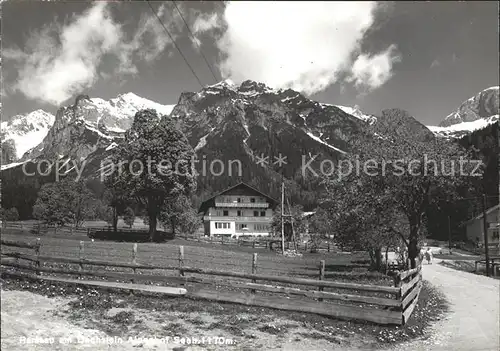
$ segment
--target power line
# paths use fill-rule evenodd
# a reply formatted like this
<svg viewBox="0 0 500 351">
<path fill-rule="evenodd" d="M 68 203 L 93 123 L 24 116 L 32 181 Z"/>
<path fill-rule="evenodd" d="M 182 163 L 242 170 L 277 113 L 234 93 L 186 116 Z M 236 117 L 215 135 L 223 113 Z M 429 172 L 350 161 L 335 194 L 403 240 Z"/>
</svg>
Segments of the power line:
<svg viewBox="0 0 500 351">
<path fill-rule="evenodd" d="M 197 43 L 196 39 L 190 28 L 188 24 L 177 5 L 175 1 L 172 1 L 172 2 L 177 10 L 187 29 L 191 37 L 198 47 L 200 53 L 208 67 L 216 83 L 218 82 L 218 80 L 212 68 L 203 52 L 201 48 Z"/>
<path fill-rule="evenodd" d="M 189 63 L 184 55 L 176 43 L 173 37 L 168 30 L 157 13 L 152 6 L 149 0 L 146 0 L 151 10 L 154 14 L 165 31 L 178 51 L 185 62 L 200 85 L 203 90 L 204 87 L 191 65 Z"/>
</svg>

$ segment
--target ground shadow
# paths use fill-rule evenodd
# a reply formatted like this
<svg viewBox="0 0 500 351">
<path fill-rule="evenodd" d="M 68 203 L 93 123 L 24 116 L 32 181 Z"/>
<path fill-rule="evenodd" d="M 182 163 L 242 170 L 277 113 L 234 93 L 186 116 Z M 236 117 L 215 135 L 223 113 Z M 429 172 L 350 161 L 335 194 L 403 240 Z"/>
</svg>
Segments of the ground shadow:
<svg viewBox="0 0 500 351">
<path fill-rule="evenodd" d="M 143 230 L 142 231 L 138 230 L 119 230 L 115 231 L 111 230 L 91 230 L 88 235 L 89 238 L 97 240 L 109 241 L 126 242 L 150 242 L 150 237 L 148 232 Z M 170 232 L 161 231 L 157 231 L 157 233 L 155 242 L 165 242 L 174 239 L 175 235 Z"/>
</svg>

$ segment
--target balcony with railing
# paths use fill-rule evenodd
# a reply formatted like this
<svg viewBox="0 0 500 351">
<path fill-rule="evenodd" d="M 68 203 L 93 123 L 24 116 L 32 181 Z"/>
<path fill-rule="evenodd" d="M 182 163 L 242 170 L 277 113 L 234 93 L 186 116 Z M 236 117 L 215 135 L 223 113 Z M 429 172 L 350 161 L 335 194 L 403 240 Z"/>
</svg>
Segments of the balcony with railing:
<svg viewBox="0 0 500 351">
<path fill-rule="evenodd" d="M 268 223 L 272 221 L 272 217 L 266 216 L 213 216 L 208 215 L 203 217 L 203 220 L 212 221 L 218 221 L 225 222 L 223 221 L 240 222 L 249 222 L 264 223 Z"/>
<path fill-rule="evenodd" d="M 264 202 L 215 202 L 215 206 L 217 207 L 238 208 L 268 208 L 270 203 Z"/>
</svg>

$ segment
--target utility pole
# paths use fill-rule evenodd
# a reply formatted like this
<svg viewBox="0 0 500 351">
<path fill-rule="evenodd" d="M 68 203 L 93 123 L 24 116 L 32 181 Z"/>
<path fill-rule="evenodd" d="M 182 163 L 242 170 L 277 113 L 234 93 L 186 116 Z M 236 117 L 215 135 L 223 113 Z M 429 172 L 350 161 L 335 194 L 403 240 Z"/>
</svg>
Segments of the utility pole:
<svg viewBox="0 0 500 351">
<path fill-rule="evenodd" d="M 282 176 L 281 203 L 281 234 L 282 248 L 282 252 L 284 256 L 285 250 L 284 229 L 284 181 Z"/>
<path fill-rule="evenodd" d="M 287 197 L 287 203 L 289 216 L 291 225 L 292 235 L 294 245 L 294 249 L 296 252 L 298 251 L 296 239 L 294 227 L 293 222 L 293 217 L 292 210 L 289 199 Z"/>
<path fill-rule="evenodd" d="M 486 196 L 487 195 L 483 194 L 483 228 L 484 242 L 485 250 L 486 270 L 486 274 L 489 278 L 490 272 L 490 264 L 489 260 L 488 243 L 488 231 L 487 214 L 487 210 L 486 206 L 487 206 Z"/>
<path fill-rule="evenodd" d="M 449 215 L 448 216 L 448 231 L 449 247 L 449 252 L 451 255 L 452 251 L 452 245 L 451 240 L 452 242 L 451 227 L 451 219 Z"/>
</svg>

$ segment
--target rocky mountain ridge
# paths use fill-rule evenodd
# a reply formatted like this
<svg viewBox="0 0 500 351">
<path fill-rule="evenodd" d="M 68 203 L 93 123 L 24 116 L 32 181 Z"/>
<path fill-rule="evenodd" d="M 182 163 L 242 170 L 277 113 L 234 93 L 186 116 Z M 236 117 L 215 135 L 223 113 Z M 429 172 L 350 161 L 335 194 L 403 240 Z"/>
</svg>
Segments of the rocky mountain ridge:
<svg viewBox="0 0 500 351">
<path fill-rule="evenodd" d="M 0 128 L 0 134 L 2 143 L 10 143 L 15 150 L 15 159 L 21 159 L 24 153 L 37 146 L 40 141 L 45 137 L 54 123 L 55 119 L 55 116 L 43 110 L 37 110 L 30 113 L 15 116 L 8 122 L 2 122 Z"/>
<path fill-rule="evenodd" d="M 201 196 L 217 191 L 236 180 L 248 182 L 270 193 L 279 192 L 279 184 L 282 174 L 298 196 L 306 202 L 312 202 L 317 196 L 313 190 L 318 179 L 309 179 L 301 173 L 301 164 L 314 158 L 313 168 L 318 169 L 320 161 L 328 159 L 334 163 L 349 151 L 349 140 L 357 136 L 375 117 L 365 115 L 359 112 L 356 116 L 346 113 L 342 108 L 310 100 L 301 94 L 290 89 L 276 90 L 252 81 L 245 81 L 238 87 L 227 80 L 195 92 L 186 92 L 181 94 L 175 107 L 144 105 L 140 108 L 154 108 L 162 115 L 168 114 L 177 119 L 199 159 L 206 160 L 208 169 L 213 161 L 223 162 L 226 168 L 222 176 L 210 174 L 200 176 L 198 180 L 198 190 Z M 120 99 L 107 102 L 81 94 L 71 106 L 62 107 L 56 114 L 54 123 L 40 145 L 27 152 L 20 162 L 2 166 L 2 176 L 11 179 L 23 179 L 18 168 L 23 161 L 33 165 L 39 160 L 85 161 L 93 167 L 86 167 L 85 178 L 97 178 L 100 163 L 123 138 L 123 131 L 131 125 L 137 104 L 126 113 L 116 113 L 114 109 L 124 110 L 125 103 L 120 103 Z M 236 160 L 241 166 L 237 169 L 228 170 L 228 163 Z M 138 97 L 126 93 L 126 101 L 139 101 Z M 274 161 L 281 156 L 286 162 L 280 166 Z M 265 158 L 265 163 L 258 163 L 261 156 Z M 36 187 L 41 182 L 34 182 Z"/>
<path fill-rule="evenodd" d="M 320 112 L 334 114 L 342 111 L 361 121 L 373 123 L 376 118 L 362 113 L 359 109 L 313 102 L 302 95 L 290 89 L 286 90 L 275 90 L 267 87 L 263 84 L 250 81 L 246 81 L 238 87 L 228 80 L 208 87 L 197 93 L 182 93 L 177 105 L 163 105 L 138 96 L 133 93 L 120 94 L 117 98 L 107 100 L 81 95 L 76 98 L 74 105 L 61 107 L 54 116 L 48 113 L 36 111 L 28 115 L 43 113 L 48 117 L 35 119 L 46 121 L 43 130 L 34 126 L 32 131 L 26 130 L 16 138 L 11 137 L 5 134 L 2 140 L 6 141 L 11 139 L 18 151 L 16 157 L 21 162 L 39 157 L 60 157 L 66 154 L 82 159 L 99 149 L 106 147 L 116 141 L 131 125 L 133 117 L 138 110 L 148 108 L 154 109 L 161 115 L 168 115 L 178 104 L 177 112 L 186 107 L 181 107 L 184 101 L 203 101 L 202 105 L 195 103 L 198 112 L 206 108 L 212 112 L 210 105 L 217 104 L 216 100 L 232 103 L 248 106 L 252 104 L 269 103 L 275 107 L 279 105 L 289 110 L 296 110 L 303 122 L 308 114 Z M 22 124 L 23 116 L 12 118 L 11 124 Z M 322 136 L 312 134 L 312 138 L 326 145 L 330 145 L 321 139 Z M 204 140 L 199 139 L 193 147 L 203 144 Z M 196 130 L 189 134 L 197 135 Z M 225 97 L 232 97 L 226 101 Z"/>
<path fill-rule="evenodd" d="M 69 155 L 78 159 L 83 159 L 100 148 L 106 148 L 116 139 L 120 139 L 125 131 L 131 126 L 135 113 L 140 110 L 148 108 L 153 108 L 163 115 L 171 112 L 173 105 L 162 105 L 155 102 L 138 96 L 132 93 L 125 93 L 107 101 L 99 98 L 91 98 L 86 95 L 78 95 L 73 105 L 60 107 L 55 116 L 45 113 L 49 117 L 43 118 L 45 130 L 36 129 L 37 123 L 33 124 L 32 130 L 27 130 L 14 140 L 16 148 L 20 150 L 17 155 L 21 162 L 43 156 L 49 159 Z M 9 123 L 15 125 L 20 124 L 23 118 L 13 118 Z M 38 112 L 34 119 L 41 119 Z M 36 111 L 27 116 L 32 116 Z M 27 125 L 23 121 L 21 125 Z"/>
<path fill-rule="evenodd" d="M 449 115 L 437 126 L 429 126 L 427 127 L 438 136 L 455 139 L 458 139 L 470 134 L 475 131 L 483 129 L 492 124 L 499 122 L 499 86 L 494 86 L 483 90 L 465 101 L 460 105 L 458 109 Z"/>
</svg>

